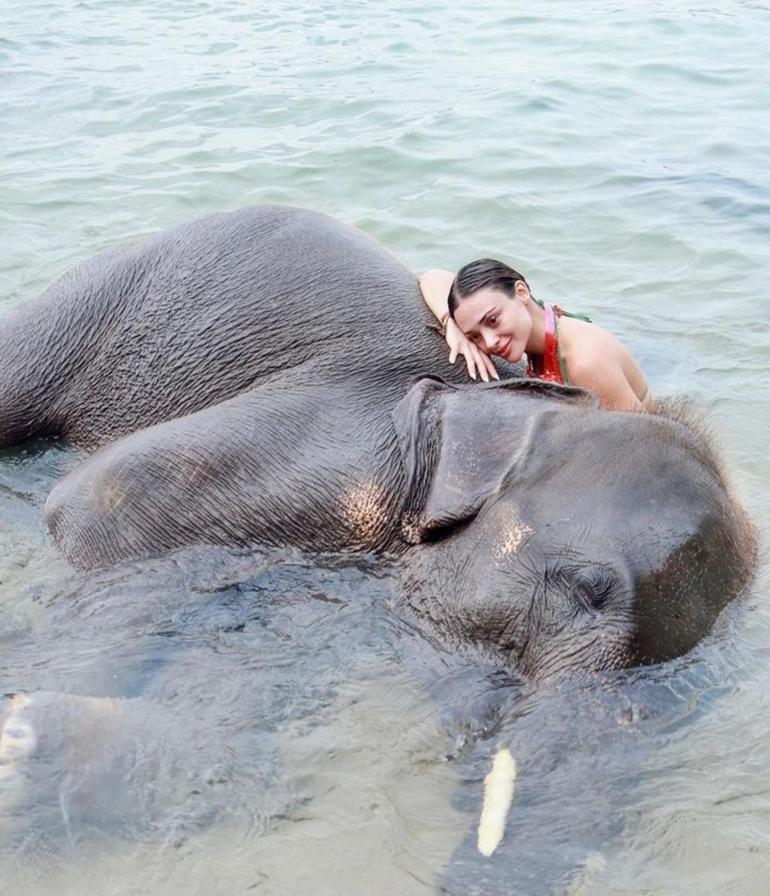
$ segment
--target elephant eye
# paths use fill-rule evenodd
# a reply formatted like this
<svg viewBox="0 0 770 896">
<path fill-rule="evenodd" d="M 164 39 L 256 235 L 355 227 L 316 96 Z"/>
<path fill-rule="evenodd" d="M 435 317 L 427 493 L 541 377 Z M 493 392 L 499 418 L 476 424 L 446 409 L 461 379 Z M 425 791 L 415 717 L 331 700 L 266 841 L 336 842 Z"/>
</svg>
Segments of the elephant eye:
<svg viewBox="0 0 770 896">
<path fill-rule="evenodd" d="M 577 572 L 572 583 L 572 593 L 577 601 L 588 610 L 595 611 L 602 609 L 612 592 L 615 584 L 615 578 L 611 571 L 603 567 L 594 567 L 586 569 L 582 569 Z"/>
</svg>

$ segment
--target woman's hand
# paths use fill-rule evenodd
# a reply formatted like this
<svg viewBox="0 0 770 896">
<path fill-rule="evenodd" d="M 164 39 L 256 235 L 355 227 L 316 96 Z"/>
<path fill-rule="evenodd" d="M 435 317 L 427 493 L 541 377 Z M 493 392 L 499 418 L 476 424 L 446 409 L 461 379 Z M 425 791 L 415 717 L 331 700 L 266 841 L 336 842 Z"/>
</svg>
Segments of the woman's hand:
<svg viewBox="0 0 770 896">
<path fill-rule="evenodd" d="M 464 357 L 469 375 L 472 379 L 476 380 L 478 374 L 484 382 L 488 382 L 490 378 L 499 379 L 497 371 L 490 357 L 465 337 L 451 317 L 447 319 L 445 338 L 450 350 L 449 361 L 452 365 L 460 354 Z"/>
</svg>

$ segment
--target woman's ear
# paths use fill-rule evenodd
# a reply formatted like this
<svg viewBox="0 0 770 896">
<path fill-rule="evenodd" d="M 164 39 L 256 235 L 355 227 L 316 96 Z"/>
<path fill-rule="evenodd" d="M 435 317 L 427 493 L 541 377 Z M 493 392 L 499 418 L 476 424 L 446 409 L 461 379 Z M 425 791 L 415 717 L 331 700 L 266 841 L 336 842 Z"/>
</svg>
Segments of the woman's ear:
<svg viewBox="0 0 770 896">
<path fill-rule="evenodd" d="M 531 300 L 531 293 L 526 283 L 521 280 L 517 280 L 514 287 L 514 291 L 516 298 L 521 299 L 525 304 Z"/>
</svg>

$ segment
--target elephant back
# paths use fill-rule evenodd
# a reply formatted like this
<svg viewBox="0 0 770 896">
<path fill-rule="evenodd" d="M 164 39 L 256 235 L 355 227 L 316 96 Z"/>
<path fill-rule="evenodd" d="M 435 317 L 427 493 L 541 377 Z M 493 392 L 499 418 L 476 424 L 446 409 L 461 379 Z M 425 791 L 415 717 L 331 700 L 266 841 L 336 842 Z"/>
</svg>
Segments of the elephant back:
<svg viewBox="0 0 770 896">
<path fill-rule="evenodd" d="M 56 369 L 55 431 L 88 447 L 103 444 L 139 428 L 194 412 L 266 383 L 348 381 L 367 401 L 392 406 L 415 376 L 435 372 L 451 380 L 459 375 L 447 362 L 444 341 L 427 326 L 433 321 L 421 300 L 416 278 L 396 257 L 362 233 L 320 213 L 282 206 L 263 205 L 199 219 L 131 246 L 101 254 L 54 284 L 28 312 L 46 318 L 49 345 L 37 347 Z"/>
</svg>

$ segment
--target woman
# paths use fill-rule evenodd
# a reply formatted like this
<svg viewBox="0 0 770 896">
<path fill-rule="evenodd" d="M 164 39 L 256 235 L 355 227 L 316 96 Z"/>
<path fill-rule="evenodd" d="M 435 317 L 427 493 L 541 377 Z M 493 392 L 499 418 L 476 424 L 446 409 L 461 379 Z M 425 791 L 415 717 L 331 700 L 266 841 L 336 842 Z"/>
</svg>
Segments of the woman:
<svg viewBox="0 0 770 896">
<path fill-rule="evenodd" d="M 528 375 L 557 382 L 582 386 L 592 390 L 606 409 L 633 411 L 650 410 L 652 403 L 643 373 L 627 348 L 614 336 L 584 317 L 570 314 L 556 306 L 534 300 L 524 276 L 502 262 L 491 259 L 481 259 L 465 266 L 454 276 L 447 271 L 431 270 L 420 276 L 420 287 L 425 301 L 444 329 L 452 364 L 461 353 L 474 380 L 478 373 L 484 381 L 499 377 L 489 355 L 496 355 L 513 364 L 526 353 L 528 361 Z"/>
</svg>

